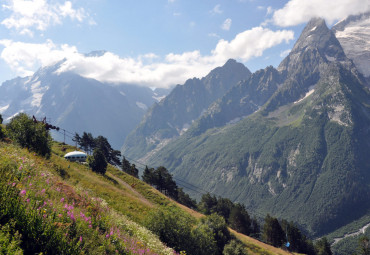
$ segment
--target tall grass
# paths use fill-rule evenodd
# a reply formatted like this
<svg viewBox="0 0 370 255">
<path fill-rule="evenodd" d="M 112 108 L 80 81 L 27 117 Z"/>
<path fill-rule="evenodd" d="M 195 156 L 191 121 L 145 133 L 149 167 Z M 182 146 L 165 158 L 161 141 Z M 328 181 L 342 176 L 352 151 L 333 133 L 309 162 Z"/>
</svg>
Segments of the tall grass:
<svg viewBox="0 0 370 255">
<path fill-rule="evenodd" d="M 147 243 L 154 243 L 158 240 L 148 232 L 144 237 L 151 239 L 143 241 L 128 231 L 132 227 L 129 220 L 124 218 L 106 205 L 105 201 L 92 195 L 87 190 L 78 190 L 53 173 L 57 173 L 61 169 L 47 169 L 51 166 L 57 166 L 44 159 L 13 146 L 0 144 L 0 226 L 4 226 L 0 232 L 0 249 L 5 242 L 7 247 L 14 247 L 15 254 L 21 254 L 23 249 L 25 254 L 41 253 L 46 254 L 111 254 L 115 253 L 124 254 L 173 254 L 172 250 L 167 248 L 162 243 L 148 246 Z M 70 174 L 67 170 L 65 173 Z"/>
</svg>

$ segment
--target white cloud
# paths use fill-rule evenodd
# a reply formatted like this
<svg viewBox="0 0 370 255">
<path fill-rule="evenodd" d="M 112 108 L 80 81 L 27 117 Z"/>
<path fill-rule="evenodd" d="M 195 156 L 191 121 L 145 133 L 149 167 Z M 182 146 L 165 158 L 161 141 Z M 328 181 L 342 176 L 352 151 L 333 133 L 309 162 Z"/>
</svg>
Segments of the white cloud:
<svg viewBox="0 0 370 255">
<path fill-rule="evenodd" d="M 226 30 L 226 31 L 230 30 L 231 24 L 232 24 L 232 20 L 229 18 L 227 18 L 223 23 L 221 26 L 221 29 Z"/>
<path fill-rule="evenodd" d="M 305 0 L 290 0 L 283 8 L 278 10 L 274 12 L 273 17 L 273 22 L 277 25 L 284 27 L 297 25 L 308 21 L 314 17 L 321 17 L 325 19 L 330 25 L 337 20 L 342 19 L 350 15 L 362 13 L 370 10 L 370 0 L 338 0 L 334 1 L 312 0 L 309 1 Z"/>
<path fill-rule="evenodd" d="M 62 19 L 68 17 L 73 20 L 77 20 L 79 23 L 89 16 L 83 8 L 73 9 L 71 1 L 65 1 L 63 4 L 59 3 L 50 4 L 45 0 L 6 0 L 7 4 L 2 5 L 3 10 L 10 12 L 9 16 L 1 21 L 2 25 L 9 29 L 14 29 L 21 34 L 26 34 L 32 36 L 33 34 L 32 30 L 35 29 L 40 31 L 44 31 L 51 25 L 62 23 Z M 89 24 L 95 23 L 90 17 Z"/>
<path fill-rule="evenodd" d="M 35 70 L 41 66 L 45 66 L 50 65 L 65 58 L 71 57 L 77 53 L 77 48 L 73 46 L 65 45 L 66 44 L 57 46 L 51 40 L 47 40 L 44 44 L 36 44 L 20 42 L 14 42 L 10 40 L 0 40 L 0 45 L 5 46 L 0 56 L 18 75 L 23 76 L 31 75 Z"/>
<path fill-rule="evenodd" d="M 192 77 L 202 77 L 207 74 L 210 70 L 225 63 L 228 59 L 232 58 L 243 61 L 247 61 L 254 57 L 261 56 L 265 50 L 282 43 L 291 41 L 294 36 L 294 32 L 287 30 L 272 31 L 266 28 L 256 27 L 238 34 L 232 41 L 219 40 L 214 50 L 208 55 L 203 55 L 197 50 L 180 54 L 170 53 L 163 58 L 151 53 L 133 58 L 122 58 L 115 54 L 107 52 L 103 55 L 95 55 L 87 56 L 78 52 L 76 47 L 68 45 L 55 45 L 50 39 L 42 44 L 35 44 L 18 42 L 14 42 L 10 40 L 0 40 L 0 45 L 4 47 L 0 56 L 14 71 L 23 76 L 32 74 L 38 67 L 50 65 L 64 59 L 65 60 L 58 72 L 72 71 L 85 77 L 92 78 L 106 82 L 123 83 L 132 83 L 139 84 L 150 87 L 166 87 L 171 85 L 184 83 L 188 79 Z"/>
<path fill-rule="evenodd" d="M 221 8 L 220 4 L 217 4 L 210 12 L 210 13 L 215 15 L 216 14 L 222 14 L 223 13 L 223 9 L 222 11 Z"/>
</svg>

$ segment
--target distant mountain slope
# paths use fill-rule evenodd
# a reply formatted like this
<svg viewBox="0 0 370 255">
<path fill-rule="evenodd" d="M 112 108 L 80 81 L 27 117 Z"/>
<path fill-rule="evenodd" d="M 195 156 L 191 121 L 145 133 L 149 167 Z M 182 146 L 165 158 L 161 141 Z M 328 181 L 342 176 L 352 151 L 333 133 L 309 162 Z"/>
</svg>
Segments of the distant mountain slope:
<svg viewBox="0 0 370 255">
<path fill-rule="evenodd" d="M 156 101 L 155 97 L 161 97 L 165 91 L 159 94 L 148 88 L 131 85 L 120 85 L 104 84 L 95 80 L 84 78 L 76 74 L 69 72 L 58 74 L 55 73 L 61 63 L 55 65 L 43 68 L 36 72 L 33 76 L 24 78 L 17 78 L 3 83 L 0 87 L 0 113 L 8 118 L 19 112 L 25 112 L 32 116 L 33 115 L 39 118 L 45 117 L 50 118 L 53 125 L 59 126 L 72 132 L 91 132 L 96 135 L 102 135 L 108 138 L 114 148 L 120 148 L 126 136 L 140 121 L 147 109 Z M 53 135 L 60 139 L 64 138 L 57 133 L 53 132 Z"/>
<path fill-rule="evenodd" d="M 194 78 L 186 81 L 184 85 L 177 85 L 169 95 L 163 100 L 150 109 L 140 124 L 127 138 L 122 148 L 123 154 L 134 158 L 140 158 L 144 156 L 149 152 L 153 152 L 171 139 L 178 136 L 184 132 L 191 126 L 192 122 L 200 117 L 206 110 L 210 104 L 225 94 L 226 92 L 240 81 L 248 79 L 251 73 L 243 64 L 238 63 L 234 60 L 229 60 L 224 66 L 214 69 L 205 77 L 201 79 Z"/>
<path fill-rule="evenodd" d="M 199 119 L 186 133 L 169 143 L 151 157 L 147 162 L 152 165 L 165 165 L 174 175 L 195 185 L 245 204 L 250 211 L 261 214 L 269 213 L 296 222 L 305 228 L 312 236 L 319 236 L 332 231 L 368 213 L 370 209 L 370 160 L 366 153 L 370 150 L 370 95 L 366 88 L 363 77 L 345 54 L 339 42 L 322 19 L 313 19 L 306 26 L 291 52 L 282 62 L 277 70 L 270 68 L 256 72 L 244 85 L 244 91 L 240 90 L 241 84 L 234 88 L 208 110 L 207 120 L 211 125 L 202 125 L 203 118 Z M 261 97 L 263 89 L 257 90 L 259 86 L 269 88 L 271 96 L 258 104 L 255 98 Z M 225 125 L 229 114 L 234 112 L 238 113 L 230 118 L 240 117 L 245 114 L 244 118 L 234 125 Z M 241 104 L 241 98 L 248 98 L 247 104 Z M 231 92 L 239 86 L 240 93 Z M 254 76 L 259 82 L 252 82 Z"/>
</svg>

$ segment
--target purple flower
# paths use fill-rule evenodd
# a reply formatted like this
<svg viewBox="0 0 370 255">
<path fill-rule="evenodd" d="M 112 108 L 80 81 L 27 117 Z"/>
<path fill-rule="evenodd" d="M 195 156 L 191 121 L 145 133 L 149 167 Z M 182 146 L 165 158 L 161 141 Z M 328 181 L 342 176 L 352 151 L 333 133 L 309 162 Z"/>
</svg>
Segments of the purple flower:
<svg viewBox="0 0 370 255">
<path fill-rule="evenodd" d="M 63 203 L 64 202 L 64 198 L 61 198 L 60 202 Z"/>
<path fill-rule="evenodd" d="M 20 193 L 21 197 L 22 196 L 26 194 L 26 190 L 21 190 Z"/>
<path fill-rule="evenodd" d="M 20 165 L 19 170 L 22 170 L 22 166 L 21 167 Z"/>
<path fill-rule="evenodd" d="M 29 197 L 28 199 L 27 197 L 26 202 L 29 203 L 30 201 Z"/>
<path fill-rule="evenodd" d="M 42 188 L 41 193 L 45 193 L 45 189 L 43 189 Z"/>
<path fill-rule="evenodd" d="M 12 183 L 12 187 L 13 187 L 17 184 L 15 183 L 16 182 Z"/>
<path fill-rule="evenodd" d="M 80 236 L 79 241 L 82 242 L 83 238 L 82 240 L 82 236 Z"/>
</svg>

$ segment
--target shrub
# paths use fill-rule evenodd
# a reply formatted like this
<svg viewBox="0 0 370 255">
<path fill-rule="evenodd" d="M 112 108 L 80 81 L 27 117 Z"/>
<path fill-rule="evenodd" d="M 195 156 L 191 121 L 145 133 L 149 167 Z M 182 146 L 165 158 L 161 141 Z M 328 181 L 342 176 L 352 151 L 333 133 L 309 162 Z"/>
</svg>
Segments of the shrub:
<svg viewBox="0 0 370 255">
<path fill-rule="evenodd" d="M 223 251 L 223 255 L 246 255 L 248 254 L 246 250 L 244 245 L 239 241 L 239 242 L 236 240 L 232 240 L 226 245 L 225 246 Z"/>
<path fill-rule="evenodd" d="M 32 119 L 25 113 L 21 113 L 11 119 L 10 123 L 6 127 L 6 131 L 9 138 L 10 138 L 22 147 L 23 147 L 35 152 L 41 156 L 50 157 L 51 151 L 51 142 L 52 140 L 50 135 L 44 124 L 40 123 L 34 123 Z"/>
</svg>

